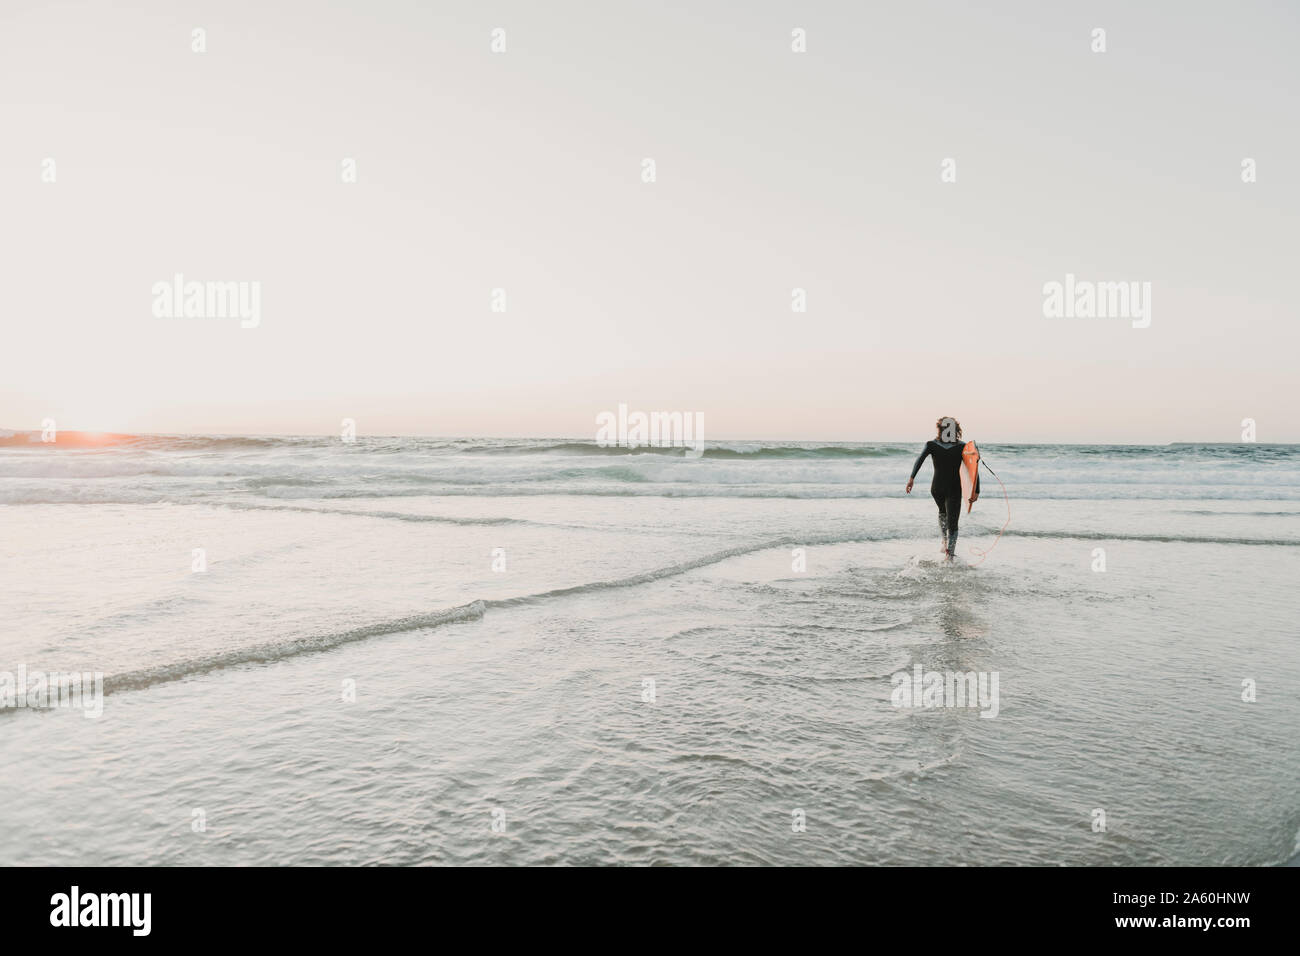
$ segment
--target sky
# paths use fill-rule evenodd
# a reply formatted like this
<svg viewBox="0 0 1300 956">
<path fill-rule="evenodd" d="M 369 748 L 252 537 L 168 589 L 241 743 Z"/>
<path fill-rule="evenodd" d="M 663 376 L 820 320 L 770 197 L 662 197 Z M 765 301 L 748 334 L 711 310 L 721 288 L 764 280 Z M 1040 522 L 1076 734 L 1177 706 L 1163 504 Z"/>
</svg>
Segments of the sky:
<svg viewBox="0 0 1300 956">
<path fill-rule="evenodd" d="M 128 4 L 7 1 L 0 5 L 0 314 L 3 327 L 0 427 L 171 433 L 333 434 L 350 417 L 361 434 L 582 436 L 616 406 L 699 413 L 713 438 L 894 441 L 928 437 L 938 416 L 954 415 L 982 441 L 1237 441 L 1249 417 L 1260 441 L 1300 441 L 1296 294 L 1300 159 L 1300 7 L 1277 3 L 961 3 L 751 2 L 285 2 L 142 0 Z M 1044 284 L 1081 280 L 1151 283 L 1149 326 L 1121 317 L 1045 317 Z M 259 284 L 259 320 L 158 315 L 155 285 L 185 280 Z M 793 289 L 804 290 L 807 311 L 792 310 Z"/>
</svg>

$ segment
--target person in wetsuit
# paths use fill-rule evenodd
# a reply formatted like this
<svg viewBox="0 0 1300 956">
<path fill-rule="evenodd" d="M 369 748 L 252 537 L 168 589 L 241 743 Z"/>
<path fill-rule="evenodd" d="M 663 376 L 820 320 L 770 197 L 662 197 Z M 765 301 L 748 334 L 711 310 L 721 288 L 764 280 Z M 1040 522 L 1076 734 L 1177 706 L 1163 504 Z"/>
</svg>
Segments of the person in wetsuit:
<svg viewBox="0 0 1300 956">
<path fill-rule="evenodd" d="M 950 561 L 954 558 L 962 502 L 961 471 L 963 464 L 962 454 L 964 447 L 960 423 L 949 416 L 936 421 L 936 439 L 929 441 L 915 462 L 906 486 L 906 492 L 910 494 L 914 480 L 926 457 L 933 458 L 933 475 L 931 493 L 938 507 L 939 524 L 946 560 Z M 977 472 L 971 499 L 972 503 L 979 498 L 979 477 Z"/>
</svg>

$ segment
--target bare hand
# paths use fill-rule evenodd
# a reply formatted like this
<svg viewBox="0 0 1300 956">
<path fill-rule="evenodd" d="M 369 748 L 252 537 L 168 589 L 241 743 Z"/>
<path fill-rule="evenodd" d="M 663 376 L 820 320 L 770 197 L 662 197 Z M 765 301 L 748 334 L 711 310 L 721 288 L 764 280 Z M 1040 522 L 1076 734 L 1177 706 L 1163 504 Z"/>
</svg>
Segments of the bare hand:
<svg viewBox="0 0 1300 956">
<path fill-rule="evenodd" d="M 905 490 L 906 493 L 910 494 L 912 490 L 913 486 L 913 479 L 909 478 Z"/>
</svg>

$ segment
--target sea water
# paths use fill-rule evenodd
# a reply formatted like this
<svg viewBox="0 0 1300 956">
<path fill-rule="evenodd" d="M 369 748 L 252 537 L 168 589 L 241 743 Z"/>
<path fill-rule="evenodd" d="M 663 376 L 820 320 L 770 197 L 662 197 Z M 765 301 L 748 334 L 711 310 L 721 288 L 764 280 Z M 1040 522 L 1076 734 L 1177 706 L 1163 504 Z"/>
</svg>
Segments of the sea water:
<svg viewBox="0 0 1300 956">
<path fill-rule="evenodd" d="M 195 437 L 118 437 L 101 447 L 66 448 L 11 434 L 0 438 L 0 676 L 43 671 L 102 675 L 102 714 L 30 705 L 0 709 L 0 756 L 7 770 L 0 810 L 0 864 L 1273 864 L 1294 855 L 1300 822 L 1300 676 L 1295 582 L 1300 579 L 1300 446 L 981 446 L 1005 487 L 985 471 L 980 501 L 962 518 L 957 563 L 943 564 L 927 462 L 910 497 L 902 489 L 920 444 L 711 442 L 699 461 L 678 450 L 609 448 L 578 440 Z M 954 676 L 986 692 L 954 704 Z"/>
</svg>

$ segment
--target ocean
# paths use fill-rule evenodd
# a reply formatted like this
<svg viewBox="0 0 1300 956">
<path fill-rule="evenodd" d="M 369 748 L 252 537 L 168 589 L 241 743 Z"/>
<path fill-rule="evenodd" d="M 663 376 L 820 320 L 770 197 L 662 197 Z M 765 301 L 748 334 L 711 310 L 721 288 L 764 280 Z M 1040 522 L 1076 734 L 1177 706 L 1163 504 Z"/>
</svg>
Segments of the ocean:
<svg viewBox="0 0 1300 956">
<path fill-rule="evenodd" d="M 675 449 L 604 448 L 585 440 L 120 436 L 45 446 L 26 433 L 0 435 L 0 696 L 8 680 L 12 703 L 0 710 L 0 757 L 9 771 L 0 810 L 0 864 L 501 864 L 1270 865 L 1295 856 L 1300 825 L 1300 693 L 1296 585 L 1300 577 L 1300 446 L 1255 444 L 1138 446 L 986 444 L 982 498 L 962 520 L 955 564 L 943 565 L 927 462 L 910 497 L 902 490 L 921 443 L 711 442 L 699 461 Z M 102 713 L 33 703 L 14 691 L 39 672 L 102 674 Z"/>
</svg>

